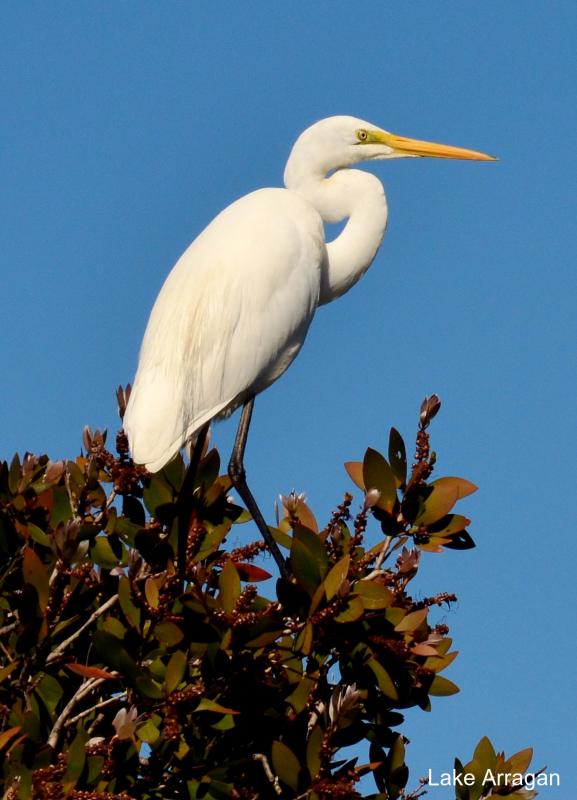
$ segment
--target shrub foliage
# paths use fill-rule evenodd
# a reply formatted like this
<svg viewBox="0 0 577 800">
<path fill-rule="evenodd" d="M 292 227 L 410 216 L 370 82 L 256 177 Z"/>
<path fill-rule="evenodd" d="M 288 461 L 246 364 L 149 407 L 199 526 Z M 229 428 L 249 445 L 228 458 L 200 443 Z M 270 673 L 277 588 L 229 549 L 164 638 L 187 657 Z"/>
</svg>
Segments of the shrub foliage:
<svg viewBox="0 0 577 800">
<path fill-rule="evenodd" d="M 357 511 L 348 492 L 322 529 L 301 495 L 282 496 L 282 511 L 271 533 L 287 554 L 292 580 L 272 581 L 261 540 L 246 541 L 248 515 L 230 498 L 230 479 L 221 473 L 217 451 L 206 452 L 193 479 L 185 482 L 185 465 L 180 457 L 154 476 L 132 463 L 123 431 L 116 436 L 116 455 L 106 448 L 106 433 L 84 431 L 84 453 L 72 461 L 55 462 L 29 454 L 0 465 L 0 747 L 4 798 L 103 800 L 224 800 L 228 798 L 361 798 L 360 777 L 372 774 L 374 799 L 418 798 L 425 790 L 423 782 L 409 792 L 401 709 L 417 706 L 429 710 L 432 696 L 448 696 L 459 690 L 443 673 L 456 657 L 446 625 L 434 622 L 434 608 L 456 600 L 449 592 L 414 600 L 409 592 L 424 553 L 473 548 L 467 518 L 454 510 L 458 500 L 476 490 L 472 483 L 454 476 L 431 479 L 436 456 L 430 451 L 428 427 L 440 404 L 434 395 L 421 408 L 414 463 L 409 467 L 403 438 L 391 428 L 386 457 L 370 447 L 362 459 L 345 466 L 362 499 Z M 501 772 L 528 765 L 530 750 L 506 760 L 484 739 L 467 765 L 456 762 L 458 770 L 478 774 L 475 785 L 456 797 L 474 800 L 493 792 L 481 779 L 487 764 Z M 366 764 L 347 754 L 343 747 L 368 743 Z M 529 799 L 536 793 L 512 785 L 499 796 Z M 184 528 L 187 538 L 185 563 L 178 563 L 178 538 Z"/>
</svg>

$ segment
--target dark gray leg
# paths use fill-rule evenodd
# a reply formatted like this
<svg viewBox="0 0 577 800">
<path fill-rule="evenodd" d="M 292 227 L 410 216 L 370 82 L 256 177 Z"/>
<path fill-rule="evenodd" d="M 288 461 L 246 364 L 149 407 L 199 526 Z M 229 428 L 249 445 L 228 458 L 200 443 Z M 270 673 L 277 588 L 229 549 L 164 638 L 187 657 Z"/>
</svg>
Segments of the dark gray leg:
<svg viewBox="0 0 577 800">
<path fill-rule="evenodd" d="M 274 540 L 252 494 L 247 486 L 244 464 L 244 454 L 254 403 L 254 395 L 245 403 L 241 415 L 234 446 L 228 468 L 228 473 L 234 487 L 249 511 L 277 565 L 283 578 L 290 579 L 290 574 L 285 561 L 278 546 Z"/>
</svg>

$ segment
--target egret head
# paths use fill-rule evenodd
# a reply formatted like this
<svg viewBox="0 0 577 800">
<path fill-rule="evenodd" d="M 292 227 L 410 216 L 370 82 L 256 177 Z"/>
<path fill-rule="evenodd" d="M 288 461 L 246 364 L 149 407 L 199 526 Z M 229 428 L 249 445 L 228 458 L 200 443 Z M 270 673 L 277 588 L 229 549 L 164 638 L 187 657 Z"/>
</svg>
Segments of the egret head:
<svg viewBox="0 0 577 800">
<path fill-rule="evenodd" d="M 380 128 L 369 122 L 350 116 L 334 116 L 319 121 L 311 126 L 302 133 L 293 146 L 285 174 L 285 182 L 287 186 L 296 179 L 303 178 L 306 171 L 311 177 L 320 177 L 333 170 L 340 169 L 362 161 L 408 157 L 431 157 L 455 159 L 493 161 L 494 157 L 477 151 L 400 136 Z"/>
</svg>

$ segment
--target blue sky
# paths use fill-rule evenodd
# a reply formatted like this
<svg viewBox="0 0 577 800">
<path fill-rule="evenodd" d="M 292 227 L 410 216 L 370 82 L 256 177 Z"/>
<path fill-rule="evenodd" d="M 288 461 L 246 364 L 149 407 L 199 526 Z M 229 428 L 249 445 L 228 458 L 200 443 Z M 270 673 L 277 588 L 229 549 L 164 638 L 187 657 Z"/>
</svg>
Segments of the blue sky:
<svg viewBox="0 0 577 800">
<path fill-rule="evenodd" d="M 258 400 L 246 461 L 254 491 L 269 518 L 277 492 L 304 491 L 322 520 L 350 486 L 341 462 L 361 456 L 367 445 L 384 448 L 390 424 L 412 440 L 418 406 L 424 394 L 440 393 L 444 406 L 432 429 L 441 474 L 463 475 L 481 487 L 466 503 L 478 549 L 424 559 L 419 591 L 456 591 L 461 602 L 444 616 L 462 653 L 447 675 L 462 687 L 460 696 L 435 700 L 432 714 L 410 712 L 406 728 L 412 777 L 451 768 L 454 754 L 467 758 L 482 734 L 509 752 L 534 744 L 537 764 L 562 773 L 562 789 L 543 790 L 543 797 L 564 797 L 574 784 L 575 608 L 574 552 L 575 460 L 573 450 L 576 391 L 575 164 L 577 7 L 574 2 L 292 2 L 7 2 L 0 6 L 0 94 L 2 102 L 0 169 L 0 301 L 3 390 L 0 396 L 0 458 L 25 449 L 68 458 L 79 452 L 82 426 L 116 428 L 114 386 L 132 380 L 142 333 L 153 301 L 170 267 L 191 240 L 222 207 L 251 189 L 280 183 L 289 148 L 301 130 L 324 115 L 353 114 L 400 133 L 485 150 L 501 157 L 496 165 L 407 159 L 373 166 L 387 188 L 391 217 L 384 244 L 369 274 L 345 298 L 320 310 L 301 354 L 286 375 Z M 213 436 L 224 453 L 230 448 L 234 422 L 220 425 Z M 448 797 L 438 788 L 429 797 Z"/>
</svg>

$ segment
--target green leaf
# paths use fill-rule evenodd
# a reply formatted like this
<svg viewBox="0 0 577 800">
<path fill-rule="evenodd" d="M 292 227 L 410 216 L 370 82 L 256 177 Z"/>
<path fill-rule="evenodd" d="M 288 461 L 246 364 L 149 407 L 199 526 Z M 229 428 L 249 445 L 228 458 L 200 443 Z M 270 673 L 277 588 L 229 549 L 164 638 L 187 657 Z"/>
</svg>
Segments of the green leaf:
<svg viewBox="0 0 577 800">
<path fill-rule="evenodd" d="M 294 531 L 290 554 L 290 566 L 293 573 L 299 583 L 311 597 L 324 579 L 328 571 L 328 558 L 325 547 L 320 537 L 305 527 L 297 526 Z"/>
<path fill-rule="evenodd" d="M 227 731 L 232 729 L 235 727 L 235 723 L 234 718 L 231 714 L 227 714 L 222 716 L 218 721 L 211 724 L 211 728 L 218 731 Z M 230 793 L 225 796 L 230 798 Z"/>
<path fill-rule="evenodd" d="M 447 483 L 436 483 L 435 485 L 431 484 L 432 491 L 423 502 L 414 520 L 415 525 L 426 525 L 436 522 L 449 513 L 459 498 L 459 490 L 457 484 Z"/>
<path fill-rule="evenodd" d="M 158 507 L 174 503 L 174 493 L 173 489 L 164 476 L 163 472 L 159 472 L 152 476 L 148 485 L 143 492 L 143 499 L 146 507 L 150 514 L 155 516 Z"/>
<path fill-rule="evenodd" d="M 391 513 L 397 500 L 397 484 L 394 473 L 385 458 L 378 452 L 372 448 L 368 448 L 365 454 L 363 462 L 363 481 L 367 491 L 373 489 L 377 489 L 380 493 L 380 497 L 376 504 L 377 507 Z"/>
<path fill-rule="evenodd" d="M 398 431 L 392 426 L 390 430 L 388 451 L 389 463 L 397 481 L 398 486 L 404 485 L 406 481 L 407 467 L 406 448 L 402 437 Z"/>
<path fill-rule="evenodd" d="M 361 618 L 364 613 L 364 607 L 363 600 L 359 597 L 352 596 L 344 610 L 335 616 L 335 622 L 340 623 L 340 624 L 353 622 Z"/>
<path fill-rule="evenodd" d="M 238 715 L 239 711 L 223 706 L 220 704 L 207 698 L 202 698 L 198 705 L 194 710 L 195 712 L 206 711 L 214 712 L 223 714 Z"/>
<path fill-rule="evenodd" d="M 297 715 L 304 710 L 309 700 L 311 693 L 317 682 L 310 678 L 304 677 L 298 683 L 296 687 L 290 695 L 286 698 L 286 702 L 290 704 Z"/>
<path fill-rule="evenodd" d="M 400 632 L 412 632 L 418 629 L 427 618 L 428 609 L 426 607 L 410 613 L 405 616 L 402 621 L 395 626 L 395 631 Z"/>
<path fill-rule="evenodd" d="M 21 475 L 21 465 L 18 453 L 15 453 L 12 459 L 9 470 L 8 477 L 9 492 L 13 495 L 17 494 Z"/>
<path fill-rule="evenodd" d="M 166 690 L 168 694 L 172 693 L 177 687 L 183 679 L 187 665 L 187 657 L 185 653 L 181 651 L 175 651 L 171 656 L 167 665 L 164 683 Z"/>
<path fill-rule="evenodd" d="M 36 694 L 40 697 L 49 714 L 53 717 L 55 710 L 63 695 L 63 690 L 59 682 L 52 676 L 48 674 L 44 674 L 35 689 Z"/>
<path fill-rule="evenodd" d="M 233 562 L 229 559 L 224 565 L 219 576 L 219 592 L 218 599 L 223 610 L 228 613 L 232 612 L 241 593 L 241 584 L 238 572 Z"/>
<path fill-rule="evenodd" d="M 205 490 L 212 486 L 219 476 L 220 464 L 220 457 L 217 450 L 214 448 L 207 453 L 200 463 L 195 479 L 195 486 L 202 486 Z"/>
<path fill-rule="evenodd" d="M 457 693 L 460 691 L 459 687 L 451 681 L 444 677 L 439 675 L 436 675 L 431 684 L 428 693 L 433 696 L 449 696 Z"/>
<path fill-rule="evenodd" d="M 314 779 L 319 773 L 322 765 L 321 754 L 324 733 L 320 725 L 315 725 L 308 739 L 306 755 L 307 765 L 311 779 Z"/>
<path fill-rule="evenodd" d="M 350 564 L 350 556 L 347 555 L 342 558 L 332 567 L 324 581 L 324 588 L 327 601 L 330 601 L 337 593 L 341 587 L 347 576 Z"/>
<path fill-rule="evenodd" d="M 28 532 L 31 538 L 36 542 L 44 546 L 49 547 L 51 546 L 51 538 L 41 529 L 37 526 L 29 522 L 27 525 Z"/>
<path fill-rule="evenodd" d="M 105 569 L 112 569 L 120 564 L 120 560 L 113 550 L 107 536 L 99 536 L 95 539 L 90 551 L 91 557 L 97 565 Z"/>
<path fill-rule="evenodd" d="M 136 733 L 139 740 L 148 744 L 152 744 L 157 741 L 160 736 L 160 731 L 152 719 L 148 719 L 144 724 L 137 729 Z"/>
<path fill-rule="evenodd" d="M 394 597 L 392 593 L 385 585 L 373 581 L 359 580 L 354 585 L 352 590 L 354 594 L 361 598 L 364 608 L 368 610 L 376 610 L 391 607 Z"/>
<path fill-rule="evenodd" d="M 430 669 L 436 673 L 440 672 L 447 668 L 454 661 L 458 654 L 458 651 L 453 651 L 452 653 L 445 655 L 429 656 L 426 660 L 424 666 L 426 669 Z"/>
<path fill-rule="evenodd" d="M 164 696 L 162 689 L 151 677 L 151 676 L 142 671 L 134 680 L 134 687 L 140 694 L 148 698 L 161 700 Z"/>
<path fill-rule="evenodd" d="M 269 530 L 275 541 L 278 545 L 290 550 L 292 543 L 292 537 L 284 531 L 276 527 L 268 526 Z"/>
<path fill-rule="evenodd" d="M 294 648 L 296 652 L 300 652 L 304 655 L 309 655 L 311 651 L 313 642 L 313 626 L 311 622 L 307 622 L 299 634 L 295 642 Z"/>
<path fill-rule="evenodd" d="M 492 769 L 495 767 L 497 760 L 497 754 L 491 742 L 487 736 L 483 736 L 479 741 L 475 749 L 473 757 L 481 766 L 485 773 L 487 769 Z"/>
<path fill-rule="evenodd" d="M 405 612 L 401 607 L 392 606 L 385 609 L 385 617 L 394 627 L 398 624 L 403 620 L 405 616 Z"/>
<path fill-rule="evenodd" d="M 85 744 L 88 738 L 84 731 L 79 731 L 67 749 L 67 765 L 63 780 L 63 789 L 68 792 L 75 786 L 83 771 L 86 759 Z"/>
<path fill-rule="evenodd" d="M 144 591 L 146 600 L 151 608 L 157 609 L 159 605 L 159 589 L 158 584 L 155 578 L 150 576 L 145 580 Z"/>
<path fill-rule="evenodd" d="M 175 491 L 179 490 L 183 481 L 185 473 L 185 466 L 181 455 L 179 453 L 178 456 L 170 461 L 167 465 L 162 468 L 162 476 L 166 482 L 167 482 L 172 486 Z"/>
<path fill-rule="evenodd" d="M 48 569 L 44 565 L 34 550 L 29 547 L 25 547 L 23 551 L 23 564 L 22 569 L 24 582 L 31 585 L 36 589 L 40 609 L 43 615 L 46 609 L 49 593 L 49 582 Z"/>
<path fill-rule="evenodd" d="M 445 548 L 456 550 L 465 550 L 474 548 L 476 546 L 474 541 L 470 535 L 466 530 L 463 530 L 452 534 L 446 539 L 442 540 Z"/>
<path fill-rule="evenodd" d="M 114 533 L 133 546 L 135 545 L 135 541 L 137 536 L 142 533 L 143 528 L 135 523 L 124 517 L 114 517 L 116 511 L 113 507 L 109 513 L 113 511 L 113 519 L 109 519 L 109 524 L 106 528 L 106 533 Z"/>
<path fill-rule="evenodd" d="M 126 633 L 126 628 L 120 620 L 113 616 L 109 616 L 103 621 L 101 626 L 102 630 L 111 635 L 115 636 L 117 639 L 122 640 Z"/>
<path fill-rule="evenodd" d="M 103 662 L 109 667 L 120 672 L 122 675 L 134 680 L 141 672 L 141 670 L 133 659 L 128 653 L 125 648 L 122 641 L 114 635 L 104 630 L 98 630 L 94 633 L 93 640 L 95 647 Z"/>
<path fill-rule="evenodd" d="M 296 793 L 298 786 L 298 780 L 300 769 L 300 762 L 294 753 L 282 742 L 277 740 L 272 743 L 272 756 L 273 770 L 282 782 L 286 784 L 291 789 Z"/>
<path fill-rule="evenodd" d="M 184 632 L 175 623 L 168 621 L 164 621 L 155 625 L 153 631 L 155 637 L 161 642 L 169 646 L 174 646 L 179 644 L 184 638 Z"/>
<path fill-rule="evenodd" d="M 404 766 L 405 758 L 405 749 L 403 737 L 400 733 L 394 741 L 389 753 L 390 771 L 392 772 Z"/>
<path fill-rule="evenodd" d="M 389 752 L 388 759 L 388 774 L 386 778 L 388 793 L 390 800 L 395 800 L 400 797 L 408 780 L 409 774 L 408 769 L 404 761 L 405 757 L 405 749 L 403 737 L 400 733 L 393 743 Z"/>
<path fill-rule="evenodd" d="M 428 527 L 428 532 L 437 536 L 443 537 L 457 533 L 462 531 L 470 524 L 471 520 L 459 514 L 447 514 L 435 523 L 431 523 Z"/>
<path fill-rule="evenodd" d="M 72 510 L 68 493 L 66 487 L 62 486 L 55 486 L 52 490 L 53 504 L 50 519 L 50 524 L 54 529 L 60 522 L 64 522 L 72 518 Z"/>
<path fill-rule="evenodd" d="M 374 675 L 381 691 L 385 696 L 396 701 L 399 699 L 397 690 L 387 670 L 378 662 L 376 658 L 372 657 L 367 661 L 367 666 L 370 668 Z"/>
<path fill-rule="evenodd" d="M 200 549 L 194 558 L 194 562 L 197 563 L 206 559 L 210 555 L 218 550 L 222 542 L 230 530 L 232 523 L 227 519 L 219 525 L 213 525 L 207 521 L 204 521 L 203 524 L 208 533 L 204 536 Z"/>
<path fill-rule="evenodd" d="M 86 778 L 88 785 L 90 785 L 98 780 L 102 772 L 105 761 L 104 757 L 100 756 L 92 756 L 88 758 L 87 773 L 87 778 Z"/>
<path fill-rule="evenodd" d="M 119 581 L 118 587 L 119 603 L 120 607 L 126 618 L 132 627 L 139 628 L 141 621 L 141 609 L 136 606 L 132 599 L 130 582 L 127 577 L 122 576 Z"/>
</svg>

